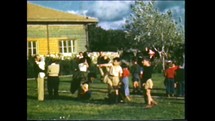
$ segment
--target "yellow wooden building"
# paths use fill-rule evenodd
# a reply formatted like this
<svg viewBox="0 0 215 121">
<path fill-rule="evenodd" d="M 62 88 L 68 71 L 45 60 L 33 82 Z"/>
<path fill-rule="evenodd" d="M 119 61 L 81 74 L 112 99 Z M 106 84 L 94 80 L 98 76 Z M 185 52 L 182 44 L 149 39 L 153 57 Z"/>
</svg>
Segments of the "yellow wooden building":
<svg viewBox="0 0 215 121">
<path fill-rule="evenodd" d="M 88 41 L 88 25 L 92 23 L 96 23 L 99 21 L 96 19 L 92 18 L 64 12 L 44 7 L 30 3 L 27 3 L 27 57 L 32 56 L 36 54 L 44 55 L 61 54 L 65 56 L 71 56 L 78 53 L 82 51 L 82 52 L 87 50 L 86 46 L 88 46 L 89 48 Z"/>
</svg>

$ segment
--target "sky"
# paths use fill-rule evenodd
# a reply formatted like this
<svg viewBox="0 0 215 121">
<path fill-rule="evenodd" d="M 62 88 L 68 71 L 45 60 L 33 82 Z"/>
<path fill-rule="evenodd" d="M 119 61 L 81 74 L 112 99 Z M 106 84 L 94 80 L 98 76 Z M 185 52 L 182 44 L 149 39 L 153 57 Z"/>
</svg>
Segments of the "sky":
<svg viewBox="0 0 215 121">
<path fill-rule="evenodd" d="M 97 18 L 99 21 L 98 26 L 106 30 L 110 30 L 110 29 L 114 30 L 121 29 L 124 24 L 126 19 L 129 15 L 131 11 L 130 10 L 130 4 L 134 4 L 134 0 L 132 1 L 127 0 L 115 1 L 101 1 L 91 0 L 87 1 L 81 0 L 77 1 L 71 0 L 66 0 L 62 1 L 54 0 L 53 1 L 49 0 L 28 0 L 28 2 L 42 6 L 69 13 L 77 14 L 86 16 L 94 18 Z M 172 10 L 174 19 L 178 22 L 180 17 L 182 26 L 184 26 L 185 18 L 185 1 L 183 0 L 177 0 L 173 1 L 167 0 L 163 0 L 159 1 L 156 1 L 158 9 L 162 12 L 165 12 L 169 10 Z"/>
</svg>

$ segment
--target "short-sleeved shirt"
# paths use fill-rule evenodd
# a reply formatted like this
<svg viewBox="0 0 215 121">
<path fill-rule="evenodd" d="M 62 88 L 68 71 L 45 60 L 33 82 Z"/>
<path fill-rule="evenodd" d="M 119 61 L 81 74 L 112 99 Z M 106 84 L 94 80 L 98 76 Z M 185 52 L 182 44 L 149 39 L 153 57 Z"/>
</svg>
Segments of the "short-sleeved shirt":
<svg viewBox="0 0 215 121">
<path fill-rule="evenodd" d="M 144 77 L 143 75 L 142 83 L 147 83 L 145 82 L 149 79 L 151 79 L 152 75 L 152 67 L 150 66 L 146 66 L 142 67 L 144 68 L 144 73 L 143 71 Z"/>
<path fill-rule="evenodd" d="M 123 73 L 122 68 L 121 66 L 111 66 L 110 71 L 110 75 L 118 77 L 120 76 L 118 75 Z"/>
</svg>

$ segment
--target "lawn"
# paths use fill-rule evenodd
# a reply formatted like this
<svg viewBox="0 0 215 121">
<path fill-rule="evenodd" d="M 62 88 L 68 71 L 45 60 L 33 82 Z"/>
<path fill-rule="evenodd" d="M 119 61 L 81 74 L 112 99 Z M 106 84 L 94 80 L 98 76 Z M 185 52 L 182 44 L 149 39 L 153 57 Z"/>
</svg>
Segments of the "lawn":
<svg viewBox="0 0 215 121">
<path fill-rule="evenodd" d="M 183 98 L 179 98 L 175 97 L 171 98 L 167 98 L 165 95 L 165 91 L 163 83 L 163 76 L 160 74 L 153 74 L 154 90 L 153 88 L 152 95 L 158 103 L 158 105 L 150 109 L 144 109 L 144 105 L 145 106 L 143 97 L 140 95 L 131 95 L 132 101 L 128 103 L 110 104 L 103 99 L 108 96 L 106 95 L 107 89 L 106 90 L 107 85 L 97 80 L 92 84 L 91 89 L 93 93 L 91 100 L 87 101 L 80 101 L 76 99 L 76 94 L 71 94 L 69 90 L 70 86 L 71 77 L 61 77 L 60 80 L 59 95 L 61 96 L 57 99 L 47 99 L 47 89 L 45 85 L 45 101 L 40 103 L 37 99 L 37 95 L 36 84 L 35 80 L 27 80 L 27 120 L 39 120 L 43 119 L 48 120 L 57 120 L 61 119 L 68 120 L 66 119 L 73 120 L 132 120 L 155 120 L 157 119 L 162 120 L 181 119 L 185 119 L 185 102 Z M 132 85 L 130 80 L 130 89 L 132 89 Z"/>
</svg>

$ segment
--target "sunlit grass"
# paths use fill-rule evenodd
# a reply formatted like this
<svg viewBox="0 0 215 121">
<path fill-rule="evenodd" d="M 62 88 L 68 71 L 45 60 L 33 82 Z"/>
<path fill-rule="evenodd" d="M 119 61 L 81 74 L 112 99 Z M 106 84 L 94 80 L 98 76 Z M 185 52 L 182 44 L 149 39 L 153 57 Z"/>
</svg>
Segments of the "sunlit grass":
<svg viewBox="0 0 215 121">
<path fill-rule="evenodd" d="M 45 90 L 45 101 L 41 102 L 37 101 L 36 81 L 32 80 L 28 80 L 27 85 L 27 119 L 45 119 L 49 120 L 60 119 L 75 119 L 88 120 L 99 119 L 106 120 L 117 119 L 136 120 L 140 120 L 163 119 L 184 119 L 185 114 L 184 99 L 171 98 L 169 99 L 164 96 L 165 92 L 163 82 L 163 76 L 160 74 L 154 74 L 153 77 L 154 86 L 153 95 L 155 99 L 159 104 L 155 107 L 151 109 L 144 109 L 145 104 L 143 104 L 144 101 L 142 95 L 131 95 L 132 102 L 128 103 L 110 104 L 103 99 L 107 96 L 106 92 L 107 92 L 106 85 L 97 80 L 93 83 L 91 88 L 93 92 L 92 99 L 88 101 L 78 101 L 76 98 L 77 93 L 73 94 L 69 93 L 71 77 L 61 78 L 59 91 L 59 95 L 60 95 L 59 99 L 47 99 L 47 87 Z M 132 89 L 131 80 L 130 82 L 130 89 Z"/>
</svg>

